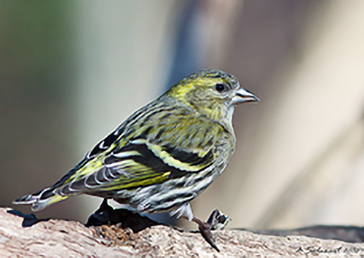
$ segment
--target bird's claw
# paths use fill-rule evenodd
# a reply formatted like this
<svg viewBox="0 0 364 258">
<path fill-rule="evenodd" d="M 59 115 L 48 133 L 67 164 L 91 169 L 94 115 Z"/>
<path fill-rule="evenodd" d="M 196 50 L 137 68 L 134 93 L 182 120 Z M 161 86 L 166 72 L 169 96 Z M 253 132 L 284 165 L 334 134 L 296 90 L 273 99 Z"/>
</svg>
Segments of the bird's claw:
<svg viewBox="0 0 364 258">
<path fill-rule="evenodd" d="M 192 221 L 196 222 L 199 226 L 199 230 L 204 239 L 209 243 L 211 247 L 220 252 L 219 248 L 217 246 L 213 237 L 212 236 L 211 230 L 222 229 L 227 225 L 230 220 L 230 218 L 226 215 L 219 211 L 219 210 L 215 209 L 211 214 L 208 219 L 207 222 L 203 222 L 199 219 L 195 217 L 193 217 Z"/>
<path fill-rule="evenodd" d="M 202 236 L 210 245 L 213 248 L 219 252 L 221 252 L 220 251 L 216 244 L 211 232 L 211 224 L 207 223 L 208 222 L 204 222 L 200 225 L 199 226 L 199 230 Z"/>
<path fill-rule="evenodd" d="M 219 230 L 224 229 L 231 220 L 230 217 L 227 216 L 217 209 L 215 209 L 210 215 L 207 221 L 207 223 L 211 225 L 210 229 L 213 230 Z"/>
</svg>

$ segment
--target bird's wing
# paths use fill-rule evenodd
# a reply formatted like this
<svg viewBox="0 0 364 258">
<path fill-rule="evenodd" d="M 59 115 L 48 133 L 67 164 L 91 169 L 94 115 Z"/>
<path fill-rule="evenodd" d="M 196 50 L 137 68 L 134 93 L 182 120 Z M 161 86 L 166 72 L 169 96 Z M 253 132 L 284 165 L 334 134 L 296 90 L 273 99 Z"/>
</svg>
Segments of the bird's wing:
<svg viewBox="0 0 364 258">
<path fill-rule="evenodd" d="M 161 183 L 173 178 L 180 177 L 189 173 L 197 173 L 213 165 L 214 155 L 213 140 L 209 139 L 202 139 L 205 143 L 203 149 L 199 143 L 202 140 L 196 138 L 208 135 L 199 126 L 195 124 L 195 130 L 190 125 L 188 130 L 181 130 L 186 133 L 178 135 L 177 128 L 180 132 L 181 121 L 179 124 L 175 123 L 169 123 L 163 126 L 165 133 L 159 133 L 149 129 L 149 134 L 142 134 L 144 137 L 136 137 L 126 142 L 121 139 L 117 140 L 113 133 L 100 142 L 90 153 L 94 155 L 80 167 L 60 185 L 57 190 L 61 195 L 68 195 L 74 193 L 90 193 L 109 192 L 111 196 L 113 192 L 123 189 L 127 189 Z M 115 145 L 112 151 L 103 157 L 102 149 L 110 148 Z M 161 144 L 164 142 L 163 137 L 168 139 L 166 144 Z M 213 128 L 204 128 L 210 132 Z"/>
</svg>

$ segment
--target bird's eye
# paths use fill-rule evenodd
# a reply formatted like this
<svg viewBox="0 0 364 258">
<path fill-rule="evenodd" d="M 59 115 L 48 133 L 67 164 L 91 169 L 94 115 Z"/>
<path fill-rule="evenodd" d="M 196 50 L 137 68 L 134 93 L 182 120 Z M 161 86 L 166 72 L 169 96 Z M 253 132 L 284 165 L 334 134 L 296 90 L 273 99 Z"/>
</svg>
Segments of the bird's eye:
<svg viewBox="0 0 364 258">
<path fill-rule="evenodd" d="M 217 91 L 220 93 L 226 90 L 226 86 L 223 84 L 219 84 L 219 83 L 215 85 L 216 92 Z"/>
</svg>

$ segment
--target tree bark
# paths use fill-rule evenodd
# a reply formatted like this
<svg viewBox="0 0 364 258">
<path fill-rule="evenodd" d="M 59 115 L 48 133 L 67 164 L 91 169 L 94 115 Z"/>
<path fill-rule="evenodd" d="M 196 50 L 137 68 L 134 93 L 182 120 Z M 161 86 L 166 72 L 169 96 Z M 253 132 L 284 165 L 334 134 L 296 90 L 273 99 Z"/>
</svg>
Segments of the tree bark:
<svg viewBox="0 0 364 258">
<path fill-rule="evenodd" d="M 130 228 L 124 229 L 117 225 L 107 226 L 95 226 L 87 227 L 76 221 L 54 220 L 40 221 L 28 227 L 24 227 L 25 220 L 20 216 L 13 215 L 14 211 L 9 208 L 0 208 L 0 257 L 137 257 L 244 257 L 251 257 L 284 256 L 288 257 L 315 256 L 322 254 L 329 256 L 348 255 L 364 255 L 364 244 L 358 243 L 351 243 L 335 240 L 327 240 L 303 236 L 278 236 L 258 234 L 242 230 L 220 230 L 212 232 L 221 252 L 219 253 L 212 248 L 205 241 L 198 232 L 182 232 L 171 227 L 160 225 L 149 227 L 135 233 Z M 267 231 L 262 233 L 279 235 L 300 234 L 300 232 L 307 233 L 309 228 L 303 230 L 287 231 Z M 346 232 L 352 236 L 354 232 L 358 233 L 361 228 L 349 227 L 331 227 L 329 231 L 335 233 L 335 229 L 350 230 Z M 313 231 L 322 233 L 325 227 L 316 227 Z M 348 241 L 361 241 L 359 233 L 357 237 Z"/>
</svg>

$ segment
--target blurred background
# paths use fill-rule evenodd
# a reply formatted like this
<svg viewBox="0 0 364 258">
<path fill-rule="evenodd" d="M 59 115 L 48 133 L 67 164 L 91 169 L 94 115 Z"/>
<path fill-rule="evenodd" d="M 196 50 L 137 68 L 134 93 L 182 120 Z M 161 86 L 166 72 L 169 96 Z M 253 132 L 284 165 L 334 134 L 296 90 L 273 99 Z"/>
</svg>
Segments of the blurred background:
<svg viewBox="0 0 364 258">
<path fill-rule="evenodd" d="M 14 207 L 10 201 L 25 194 L 39 190 L 54 183 L 76 164 L 90 148 L 115 128 L 134 111 L 159 95 L 179 80 L 197 70 L 208 68 L 222 69 L 236 76 L 244 87 L 261 97 L 260 104 L 245 104 L 237 107 L 234 117 L 234 125 L 238 141 L 236 151 L 226 171 L 201 195 L 192 202 L 195 215 L 205 220 L 214 208 L 219 208 L 233 219 L 229 227 L 262 228 L 287 228 L 320 224 L 364 225 L 364 133 L 363 118 L 364 96 L 364 1 L 274 0 L 214 0 L 96 1 L 92 0 L 66 1 L 18 1 L 0 1 L 0 206 L 12 207 L 30 214 L 29 207 Z M 46 217 L 73 219 L 85 222 L 88 216 L 97 209 L 102 200 L 98 198 L 82 196 L 56 204 L 37 214 L 39 218 Z"/>
</svg>

